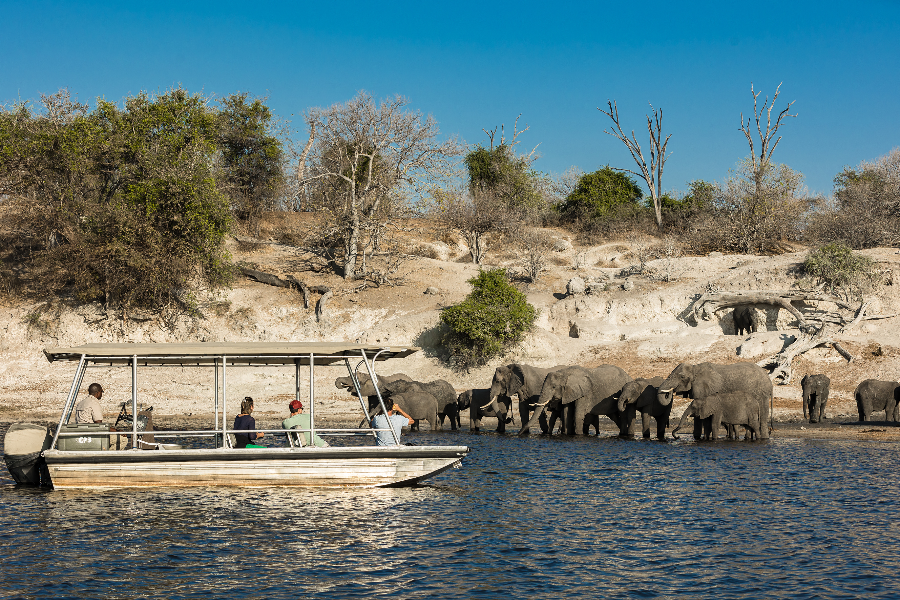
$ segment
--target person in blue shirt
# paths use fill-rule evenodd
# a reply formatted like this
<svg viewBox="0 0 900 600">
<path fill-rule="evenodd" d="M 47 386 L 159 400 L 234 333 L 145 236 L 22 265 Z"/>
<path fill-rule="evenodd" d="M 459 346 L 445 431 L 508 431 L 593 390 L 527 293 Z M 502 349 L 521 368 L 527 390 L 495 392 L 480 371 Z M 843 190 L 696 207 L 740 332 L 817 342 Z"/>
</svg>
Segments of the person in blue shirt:
<svg viewBox="0 0 900 600">
<path fill-rule="evenodd" d="M 396 404 L 393 404 L 392 408 L 388 411 L 387 415 L 379 414 L 372 419 L 371 425 L 373 429 L 380 430 L 375 432 L 377 446 L 392 446 L 397 445 L 389 428 L 393 428 L 399 442 L 402 427 L 414 424 L 414 420 Z"/>
</svg>

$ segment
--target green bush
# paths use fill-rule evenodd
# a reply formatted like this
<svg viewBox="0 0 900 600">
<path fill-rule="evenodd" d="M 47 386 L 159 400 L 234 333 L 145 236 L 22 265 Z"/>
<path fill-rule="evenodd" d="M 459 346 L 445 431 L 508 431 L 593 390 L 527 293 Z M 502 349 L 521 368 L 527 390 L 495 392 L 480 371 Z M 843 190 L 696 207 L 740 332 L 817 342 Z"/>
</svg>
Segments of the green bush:
<svg viewBox="0 0 900 600">
<path fill-rule="evenodd" d="M 631 206 L 639 206 L 643 195 L 642 190 L 633 179 L 624 173 L 607 166 L 597 171 L 583 175 L 574 189 L 559 207 L 561 214 L 573 216 L 580 215 L 597 218 L 605 216 L 613 212 L 622 205 Z"/>
<path fill-rule="evenodd" d="M 443 309 L 440 320 L 446 327 L 446 332 L 442 338 L 442 343 L 449 351 L 454 361 L 463 368 L 483 364 L 520 340 L 524 333 L 530 329 L 537 315 L 536 309 L 528 303 L 526 297 L 511 285 L 503 268 L 480 271 L 478 276 L 468 281 L 473 285 L 473 290 L 462 303 Z"/>
<path fill-rule="evenodd" d="M 824 286 L 827 291 L 848 299 L 862 299 L 863 295 L 871 290 L 877 282 L 878 276 L 873 260 L 865 256 L 855 253 L 847 246 L 839 242 L 831 243 L 809 252 L 803 264 L 804 272 L 817 283 Z"/>
</svg>

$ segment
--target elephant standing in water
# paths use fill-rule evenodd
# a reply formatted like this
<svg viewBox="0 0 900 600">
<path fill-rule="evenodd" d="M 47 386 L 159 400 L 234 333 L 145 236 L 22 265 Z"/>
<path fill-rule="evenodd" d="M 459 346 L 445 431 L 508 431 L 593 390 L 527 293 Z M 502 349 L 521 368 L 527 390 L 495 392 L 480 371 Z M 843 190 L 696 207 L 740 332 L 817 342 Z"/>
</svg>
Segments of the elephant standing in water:
<svg viewBox="0 0 900 600">
<path fill-rule="evenodd" d="M 626 383 L 622 389 L 618 399 L 618 409 L 628 426 L 628 432 L 633 431 L 636 413 L 640 412 L 642 419 L 642 436 L 647 439 L 651 438 L 650 423 L 651 418 L 656 419 L 657 431 L 657 439 L 664 442 L 666 429 L 669 423 L 672 404 L 662 405 L 658 398 L 658 388 L 663 382 L 663 378 L 655 377 L 651 379 L 644 379 L 640 378 Z"/>
<path fill-rule="evenodd" d="M 564 423 L 564 432 L 569 435 L 579 433 L 587 435 L 591 425 L 596 426 L 599 434 L 598 420 L 591 416 L 607 415 L 619 428 L 620 435 L 627 435 L 628 426 L 621 417 L 616 400 L 617 396 L 625 384 L 632 380 L 625 371 L 615 365 L 603 365 L 593 369 L 576 366 L 567 367 L 550 373 L 545 378 L 537 404 L 537 409 L 527 423 L 523 425 L 519 435 L 526 435 L 537 423 L 545 410 L 566 407 Z"/>
<path fill-rule="evenodd" d="M 710 426 L 707 439 L 716 440 L 719 427 L 723 424 L 729 425 L 736 430 L 740 426 L 744 426 L 748 431 L 746 439 L 752 439 L 759 432 L 760 424 L 760 413 L 759 404 L 753 396 L 746 392 L 731 392 L 711 395 L 693 400 L 683 414 L 678 424 L 672 431 L 673 437 L 677 439 L 676 433 L 684 427 L 689 417 L 693 417 L 694 421 L 710 419 Z"/>
<path fill-rule="evenodd" d="M 539 368 L 524 364 L 514 363 L 496 368 L 489 392 L 489 404 L 483 408 L 496 411 L 502 410 L 496 403 L 499 396 L 511 397 L 516 394 L 519 399 L 519 406 L 520 420 L 523 425 L 529 421 L 531 411 L 536 405 L 541 392 L 544 380 L 549 373 L 567 367 L 557 366 L 550 368 Z M 540 427 L 543 432 L 549 432 L 549 427 L 543 409 L 540 413 Z"/>
<path fill-rule="evenodd" d="M 734 392 L 747 392 L 759 405 L 760 422 L 759 439 L 769 439 L 769 405 L 773 396 L 773 386 L 767 372 L 762 368 L 753 363 L 743 362 L 728 365 L 708 363 L 693 364 L 683 363 L 677 366 L 659 388 L 658 393 L 659 402 L 664 406 L 669 405 L 676 394 L 681 394 L 693 399 L 701 399 L 711 395 Z M 694 419 L 694 437 L 699 440 L 703 435 L 703 420 Z"/>
<path fill-rule="evenodd" d="M 874 379 L 866 379 L 857 386 L 854 394 L 856 401 L 860 421 L 869 421 L 873 411 L 885 410 L 885 421 L 896 421 L 900 420 L 898 400 L 900 396 L 900 384 L 896 381 L 882 381 Z"/>
<path fill-rule="evenodd" d="M 830 380 L 825 374 L 817 374 L 815 375 L 807 375 L 802 378 L 801 383 L 803 398 L 803 416 L 809 419 L 809 423 L 816 423 L 825 419 L 825 408 L 829 396 L 830 386 Z"/>
<path fill-rule="evenodd" d="M 469 389 L 458 395 L 458 408 L 461 412 L 467 408 L 470 410 L 470 431 L 479 431 L 483 417 L 496 417 L 498 420 L 497 433 L 505 433 L 505 425 L 512 422 L 511 397 L 500 395 L 495 401 L 491 402 L 489 389 Z"/>
</svg>

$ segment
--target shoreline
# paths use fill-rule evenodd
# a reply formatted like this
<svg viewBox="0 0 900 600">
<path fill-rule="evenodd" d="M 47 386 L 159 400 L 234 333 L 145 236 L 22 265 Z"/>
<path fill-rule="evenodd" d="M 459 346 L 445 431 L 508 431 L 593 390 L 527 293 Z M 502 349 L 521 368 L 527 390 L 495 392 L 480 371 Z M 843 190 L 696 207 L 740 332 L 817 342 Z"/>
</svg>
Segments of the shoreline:
<svg viewBox="0 0 900 600">
<path fill-rule="evenodd" d="M 864 422 L 839 420 L 813 424 L 794 420 L 784 421 L 775 420 L 772 439 L 833 440 L 845 440 L 900 442 L 900 423 L 884 421 L 870 421 Z M 154 425 L 162 425 L 168 428 L 173 427 L 173 421 L 187 422 L 192 427 L 208 427 L 209 416 L 166 414 L 154 414 Z M 0 426 L 18 422 L 27 422 L 54 427 L 58 422 L 58 417 L 52 419 L 46 416 L 24 413 L 0 416 Z M 360 421 L 350 422 L 342 417 L 317 419 L 320 428 L 356 428 Z M 268 414 L 257 415 L 259 429 L 280 429 L 281 418 Z M 602 424 L 601 429 L 603 433 L 613 434 L 616 430 L 614 425 L 610 422 Z M 489 420 L 483 428 L 481 434 L 494 434 L 494 424 Z M 468 418 L 463 416 L 461 428 L 462 432 L 468 433 Z M 691 440 L 690 431 L 679 436 L 679 440 Z M 507 436 L 516 436 L 517 430 L 513 428 L 508 428 Z M 667 431 L 667 440 L 672 440 L 670 431 Z M 718 441 L 725 441 L 721 435 Z"/>
</svg>

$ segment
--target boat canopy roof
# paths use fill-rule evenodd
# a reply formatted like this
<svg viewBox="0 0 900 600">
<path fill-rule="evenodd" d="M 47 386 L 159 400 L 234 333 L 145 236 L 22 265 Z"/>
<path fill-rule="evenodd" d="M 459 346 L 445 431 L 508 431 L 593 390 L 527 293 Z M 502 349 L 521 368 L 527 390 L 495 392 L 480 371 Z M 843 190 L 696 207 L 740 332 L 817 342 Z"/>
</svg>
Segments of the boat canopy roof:
<svg viewBox="0 0 900 600">
<path fill-rule="evenodd" d="M 315 365 L 327 365 L 365 356 L 369 360 L 382 360 L 405 357 L 419 350 L 416 346 L 381 346 L 332 342 L 199 342 L 195 343 L 98 343 L 66 348 L 45 348 L 44 353 L 49 361 L 79 361 L 83 355 L 89 363 L 116 365 L 130 365 L 135 356 L 139 365 L 212 365 L 223 360 L 228 364 L 259 365 L 310 364 L 310 356 Z"/>
</svg>

